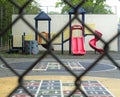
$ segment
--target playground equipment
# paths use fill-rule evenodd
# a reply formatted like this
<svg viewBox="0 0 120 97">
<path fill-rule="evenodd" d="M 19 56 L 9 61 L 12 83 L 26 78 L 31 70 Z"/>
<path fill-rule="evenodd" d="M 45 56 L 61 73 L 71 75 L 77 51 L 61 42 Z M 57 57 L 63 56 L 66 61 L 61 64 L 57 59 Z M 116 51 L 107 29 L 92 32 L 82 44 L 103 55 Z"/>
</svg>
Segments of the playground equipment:
<svg viewBox="0 0 120 97">
<path fill-rule="evenodd" d="M 39 52 L 38 46 L 38 42 L 34 40 L 26 41 L 25 39 L 24 44 L 24 53 L 27 54 L 38 54 Z"/>
<path fill-rule="evenodd" d="M 98 53 L 103 53 L 105 51 L 101 48 L 96 47 L 96 44 L 100 37 L 101 38 L 102 37 L 102 33 L 96 30 L 95 29 L 95 34 L 99 37 L 98 39 L 95 35 L 95 38 L 94 38 L 89 41 L 89 45 L 94 49 L 96 49 L 94 50 L 100 52 Z"/>
<path fill-rule="evenodd" d="M 50 23 L 51 19 L 46 13 L 42 11 L 42 12 L 37 15 L 34 19 L 35 19 L 35 26 L 36 30 L 35 35 L 35 40 L 37 40 L 38 36 L 37 38 L 38 34 L 38 21 L 48 21 L 48 39 L 50 39 L 50 34 L 51 22 Z"/>
<path fill-rule="evenodd" d="M 75 14 L 75 12 L 74 8 L 70 10 L 69 13 L 69 17 L 70 25 L 69 26 L 70 30 L 70 34 L 69 47 L 69 54 L 71 54 L 71 49 L 72 47 L 72 52 L 73 54 L 77 54 L 84 55 L 86 52 L 84 46 L 84 36 L 90 35 L 88 34 L 85 33 L 85 29 L 84 26 L 80 28 L 78 27 L 79 28 L 74 28 L 74 25 L 72 29 L 71 19 L 72 21 L 72 14 Z M 103 49 L 99 48 L 96 47 L 96 43 L 99 39 L 95 37 L 95 39 L 92 39 L 89 43 L 90 46 L 97 51 L 101 53 L 103 52 Z M 82 37 L 72 37 L 72 33 L 73 35 L 72 30 L 76 30 L 74 29 L 82 30 Z M 84 25 L 85 21 L 85 15 L 86 11 L 82 8 L 79 8 L 78 11 L 78 13 L 82 15 L 82 22 Z M 94 32 L 98 32 L 95 34 L 101 35 L 100 32 L 96 31 Z M 92 33 L 89 34 L 92 35 L 94 34 Z M 75 8 L 77 7 L 76 5 Z M 76 24 L 75 26 L 77 26 Z"/>
<path fill-rule="evenodd" d="M 35 40 L 37 40 L 39 44 L 40 46 L 41 44 L 44 48 L 48 49 L 48 46 L 42 38 L 38 36 L 38 21 L 48 21 L 48 32 L 46 33 L 40 33 L 44 36 L 45 36 L 46 39 L 50 40 L 52 36 L 53 37 L 55 34 L 56 33 L 51 33 L 50 29 L 51 31 L 50 27 L 51 29 L 51 19 L 46 13 L 42 11 L 42 12 L 37 15 L 34 19 L 35 19 L 35 27 L 37 31 L 36 30 L 35 36 Z M 65 43 L 70 40 L 69 35 L 70 34 L 68 30 L 66 30 L 63 32 L 62 33 L 59 38 L 60 39 L 56 39 L 54 40 L 58 42 L 53 42 L 54 45 L 61 45 L 61 51 L 63 55 L 64 47 L 64 43 Z M 51 44 L 51 49 L 54 50 L 53 46 Z M 39 28 L 40 30 L 40 27 Z"/>
<path fill-rule="evenodd" d="M 72 46 L 72 52 L 73 54 L 80 54 L 80 55 L 84 55 L 87 52 L 85 51 L 85 47 L 84 47 L 84 37 L 83 34 L 81 34 L 81 36 L 76 35 L 76 36 L 73 36 L 74 33 L 77 33 L 76 30 L 78 31 L 82 31 L 83 28 L 82 28 L 82 26 L 79 25 L 74 25 L 72 26 L 72 40 L 71 40 L 71 44 L 72 44 L 71 46 Z M 80 34 L 80 32 L 78 32 L 78 34 Z M 83 33 L 83 32 L 82 33 Z"/>
<path fill-rule="evenodd" d="M 72 15 L 76 13 L 75 10 L 78 6 L 78 5 L 74 7 L 74 8 L 69 11 L 69 20 L 70 24 L 69 22 L 70 33 L 69 46 L 69 54 L 71 54 L 71 44 L 72 32 L 71 28 L 72 26 L 71 22 L 72 18 Z M 81 14 L 82 21 L 84 24 L 85 20 L 85 15 L 86 11 L 82 8 L 80 8 L 77 10 L 79 14 Z M 82 31 L 83 29 L 83 33 L 82 33 L 84 36 L 84 25 Z"/>
<path fill-rule="evenodd" d="M 84 44 L 84 35 L 83 37 L 84 33 L 83 35 L 84 31 L 83 33 L 83 27 L 80 25 L 73 25 L 72 28 L 72 33 L 71 44 L 72 52 L 73 54 L 82 55 L 86 54 L 86 52 Z M 105 51 L 101 48 L 98 48 L 96 45 L 96 44 L 100 37 L 101 38 L 102 37 L 102 33 L 96 30 L 95 29 L 95 34 L 99 37 L 94 36 L 96 37 L 92 39 L 89 41 L 90 48 L 91 46 L 94 50 L 100 52 L 98 53 L 102 53 Z M 78 33 L 76 36 L 72 34 L 77 33 L 78 31 Z M 80 34 L 81 32 L 81 36 L 79 35 L 78 34 Z"/>
<path fill-rule="evenodd" d="M 74 9 L 74 8 L 69 11 L 69 24 L 67 28 L 63 29 L 59 36 L 55 39 L 53 40 L 51 44 L 54 45 L 61 45 L 61 52 L 63 55 L 64 51 L 64 45 L 67 41 L 68 42 L 69 48 L 69 53 L 70 55 L 72 50 L 73 54 L 79 54 L 84 55 L 86 52 L 84 46 L 84 37 L 90 34 L 91 35 L 93 35 L 93 33 L 86 33 L 86 32 L 86 28 L 82 25 L 80 29 L 78 29 L 79 27 L 76 29 L 74 26 L 72 29 L 72 25 L 73 21 L 71 21 L 73 16 L 71 15 L 75 14 Z M 50 31 L 51 25 L 50 27 L 51 23 L 51 19 L 47 14 L 42 11 L 42 12 L 37 15 L 34 19 L 35 19 L 35 27 L 36 31 L 35 33 L 31 35 L 31 32 L 27 32 L 25 36 L 26 38 L 28 35 L 29 34 L 35 38 L 29 40 L 36 40 L 38 43 L 38 45 L 42 45 L 44 48 L 48 49 L 49 47 L 49 46 L 43 38 L 44 37 L 42 37 L 43 35 L 47 40 L 49 40 L 58 33 L 52 32 Z M 22 40 L 26 40 L 27 42 L 27 39 L 22 39 L 23 37 L 20 38 L 18 42 L 16 42 L 14 38 L 17 36 L 14 33 L 13 36 L 13 41 L 12 43 L 14 46 L 11 46 L 15 49 L 15 43 L 20 43 L 17 47 L 17 49 L 19 45 L 19 48 L 23 49 L 24 45 L 23 47 L 23 43 L 24 41 Z M 82 23 L 84 24 L 85 20 L 85 10 L 82 8 L 80 8 L 77 10 L 79 14 L 81 14 L 82 17 L 81 18 Z M 74 34 L 73 31 L 78 31 L 76 30 L 82 31 L 80 37 L 74 37 L 73 33 L 74 35 L 76 32 Z M 46 26 L 41 24 L 38 26 L 39 22 L 38 24 L 39 21 L 48 21 L 48 24 Z M 42 33 L 40 32 L 44 31 L 46 32 Z M 42 36 L 41 35 L 37 34 L 40 33 L 42 34 Z M 39 32 L 38 33 L 38 28 L 39 28 Z M 87 32 L 91 32 L 89 31 L 87 31 Z M 45 27 L 40 27 L 43 26 Z M 47 29 L 48 31 L 45 30 Z M 94 26 L 93 24 L 92 26 Z M 18 36 L 20 36 L 19 34 Z M 18 39 L 17 37 L 16 39 Z M 93 45 L 92 46 L 93 48 Z"/>
<path fill-rule="evenodd" d="M 21 34 L 21 36 L 19 35 L 9 35 L 9 49 L 8 53 L 15 53 L 13 52 L 18 53 L 20 49 L 21 51 L 22 49 L 22 42 L 23 38 Z M 20 42 L 21 40 L 21 44 Z"/>
<path fill-rule="evenodd" d="M 21 49 L 22 53 L 29 54 L 38 54 L 39 52 L 38 46 L 38 42 L 33 38 L 35 38 L 34 35 L 30 34 L 32 35 L 26 35 L 25 33 L 22 35 L 10 35 L 9 40 L 9 49 L 8 53 L 10 53 L 19 52 Z M 19 39 L 21 40 L 18 40 Z"/>
<path fill-rule="evenodd" d="M 73 13 L 74 15 L 75 13 L 74 7 L 73 9 L 72 9 L 68 12 L 69 14 L 69 23 L 70 21 L 69 26 L 69 31 L 66 32 L 68 32 L 66 35 L 65 31 L 63 32 L 62 33 L 59 39 L 60 40 L 61 38 L 61 42 L 60 42 L 55 45 L 61 45 L 61 51 L 63 55 L 64 51 L 64 42 L 65 44 L 68 40 L 69 42 L 69 54 L 71 54 L 71 50 L 73 54 L 77 54 L 84 55 L 86 53 L 84 45 L 84 36 L 88 35 L 89 34 L 85 34 L 85 30 L 84 26 L 76 25 L 72 27 L 71 21 Z M 38 21 L 46 21 L 47 19 L 48 23 L 48 33 L 46 33 L 48 34 L 44 33 L 42 34 L 47 34 L 46 35 L 45 35 L 46 39 L 50 40 L 51 38 L 51 37 L 55 34 L 51 33 L 50 28 L 51 28 L 50 24 L 51 26 L 50 20 L 51 22 L 51 19 L 46 13 L 42 12 L 35 17 L 35 26 L 38 32 Z M 86 11 L 82 8 L 79 8 L 78 11 L 79 14 L 81 14 L 82 22 L 85 23 L 85 15 Z M 35 38 L 38 42 L 39 40 L 39 45 L 40 44 L 45 48 L 47 49 L 48 47 L 49 46 L 45 43 L 40 42 L 41 41 L 40 38 L 38 39 L 37 35 L 38 36 L 37 32 L 36 31 L 35 36 Z M 73 34 L 75 33 L 71 32 L 75 30 L 81 30 L 82 32 L 81 34 L 83 35 L 80 37 L 74 37 Z M 98 40 L 93 40 L 90 42 L 90 46 L 98 51 L 103 51 L 99 49 L 96 47 L 96 45 L 93 45 L 93 42 L 98 42 L 96 41 Z M 69 37 L 65 38 L 67 37 L 63 37 L 67 35 Z M 92 33 L 91 33 L 92 35 L 94 34 Z M 77 7 L 76 5 L 75 8 Z M 72 47 L 72 51 L 71 49 Z M 97 43 L 94 43 L 95 44 Z"/>
<path fill-rule="evenodd" d="M 43 38 L 38 35 L 38 43 L 43 47 L 46 49 L 50 48 L 49 47 L 49 45 L 42 39 Z M 42 35 L 48 40 L 49 39 L 48 34 L 47 32 L 41 32 Z M 54 50 L 54 49 L 52 45 L 51 46 L 51 50 L 55 51 Z"/>
<path fill-rule="evenodd" d="M 50 30 L 51 26 L 51 21 L 50 23 L 51 19 L 46 13 L 42 11 L 42 12 L 38 14 L 35 18 L 35 27 L 37 31 L 36 30 L 35 36 L 35 40 L 39 41 L 38 40 L 38 36 L 37 38 L 38 34 L 38 21 L 48 21 L 48 38 L 50 41 L 51 37 L 51 30 L 50 32 L 51 28 Z M 64 37 L 64 34 L 66 37 L 67 33 L 66 36 L 63 31 L 61 37 L 61 43 L 55 44 L 57 45 L 61 45 L 61 52 L 63 55 L 64 51 L 64 42 L 65 44 L 68 40 L 69 42 L 69 54 L 71 54 L 71 39 L 72 35 L 71 32 L 72 34 L 71 29 L 71 22 L 72 14 L 76 13 L 75 12 L 74 8 L 70 10 L 69 13 L 69 20 L 70 22 L 68 35 L 69 37 L 68 38 Z M 84 24 L 85 17 L 84 19 L 85 15 L 85 11 L 86 12 L 83 8 L 79 8 L 78 13 L 82 15 L 82 21 Z M 45 47 L 46 46 L 47 48 L 47 45 L 43 46 Z M 83 26 L 83 30 L 84 32 L 84 28 Z"/>
<path fill-rule="evenodd" d="M 51 32 L 50 34 L 51 22 L 50 23 L 51 19 L 46 13 L 42 11 L 42 12 L 38 14 L 35 18 L 35 27 L 37 31 L 35 34 L 35 41 L 36 39 L 41 46 L 42 44 L 42 48 L 43 47 L 46 49 L 50 48 L 49 47 L 49 45 L 44 42 L 45 41 L 41 39 L 43 38 L 39 37 L 38 32 L 38 21 L 48 21 L 48 33 L 44 32 L 40 33 L 48 40 L 50 40 L 50 38 L 51 34 L 50 36 Z M 51 44 L 51 50 L 54 50 L 53 46 Z"/>
</svg>

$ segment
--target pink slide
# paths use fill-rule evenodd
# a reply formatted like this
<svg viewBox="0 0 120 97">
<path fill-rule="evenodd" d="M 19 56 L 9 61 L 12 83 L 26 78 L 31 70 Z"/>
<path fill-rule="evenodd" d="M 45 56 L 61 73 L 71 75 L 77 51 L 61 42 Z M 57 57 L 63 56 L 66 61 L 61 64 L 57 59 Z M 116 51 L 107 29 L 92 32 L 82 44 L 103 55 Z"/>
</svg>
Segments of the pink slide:
<svg viewBox="0 0 120 97">
<path fill-rule="evenodd" d="M 77 54 L 84 55 L 86 52 L 84 46 L 84 38 L 82 37 L 72 37 L 72 52 L 73 54 Z"/>
<path fill-rule="evenodd" d="M 96 43 L 99 39 L 96 37 L 94 38 L 89 41 L 89 45 L 94 49 L 100 53 L 103 53 L 105 51 L 101 48 L 96 47 Z M 102 33 L 98 32 L 100 31 L 95 30 L 95 32 L 100 38 L 102 35 Z"/>
</svg>

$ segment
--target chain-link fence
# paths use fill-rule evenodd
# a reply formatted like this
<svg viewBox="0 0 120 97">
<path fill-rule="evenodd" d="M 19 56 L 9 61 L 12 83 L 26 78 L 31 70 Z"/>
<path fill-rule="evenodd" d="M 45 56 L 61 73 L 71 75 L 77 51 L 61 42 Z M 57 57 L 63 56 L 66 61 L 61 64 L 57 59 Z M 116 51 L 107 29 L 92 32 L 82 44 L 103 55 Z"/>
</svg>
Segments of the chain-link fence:
<svg viewBox="0 0 120 97">
<path fill-rule="evenodd" d="M 18 84 L 16 88 L 7 96 L 11 97 L 16 90 L 20 88 L 24 89 L 24 91 L 28 93 L 28 95 L 32 97 L 33 95 L 24 87 L 23 83 L 24 79 L 27 75 L 34 67 L 37 63 L 42 61 L 47 55 L 51 55 L 51 57 L 52 57 L 62 66 L 63 66 L 68 73 L 75 78 L 75 88 L 69 95 L 69 97 L 73 97 L 72 96 L 77 90 L 81 91 L 81 92 L 83 96 L 83 97 L 87 97 L 86 93 L 85 93 L 81 87 L 81 83 L 82 79 L 96 64 L 106 56 L 118 69 L 119 71 L 120 69 L 120 67 L 118 63 L 113 59 L 109 53 L 109 46 L 113 40 L 114 41 L 120 34 L 120 33 L 118 33 L 109 40 L 108 42 L 104 41 L 104 39 L 100 39 L 101 42 L 104 43 L 104 53 L 99 56 L 100 57 L 95 60 L 97 61 L 95 61 L 83 72 L 79 75 L 76 74 L 64 64 L 61 60 L 61 59 L 58 58 L 51 49 L 51 45 L 54 40 L 62 33 L 60 32 L 63 32 L 67 26 L 72 23 L 75 19 L 79 21 L 80 23 L 94 34 L 94 33 L 89 27 L 88 28 L 86 24 L 81 21 L 81 19 L 79 19 L 78 15 L 78 13 L 79 15 L 78 10 L 83 4 L 87 2 L 87 0 L 83 0 L 80 2 L 79 3 L 76 7 L 76 8 L 71 4 L 70 4 L 68 0 L 64 0 L 64 3 L 68 5 L 75 10 L 75 13 L 71 20 L 72 21 L 70 21 L 62 28 L 61 29 L 50 41 L 46 40 L 39 32 L 38 34 L 48 43 L 46 44 L 50 47 L 33 63 L 32 64 L 28 69 L 21 74 L 20 74 L 9 65 L 2 56 L 0 56 L 0 60 L 7 66 L 5 67 L 8 67 L 10 71 L 14 73 L 18 78 L 19 80 L 18 79 Z M 19 15 L 17 17 L 13 22 L 8 25 L 6 25 L 6 28 L 1 30 L 0 36 L 2 36 L 6 34 L 7 34 L 8 30 L 15 24 L 16 24 L 19 19 L 22 19 L 24 22 L 25 23 L 34 31 L 32 32 L 37 32 L 37 30 L 30 24 L 29 23 L 24 17 L 24 8 L 28 6 L 32 1 L 33 0 L 28 0 L 23 6 L 19 6 L 19 4 L 13 0 L 9 0 L 9 2 L 15 6 L 19 11 Z M 99 38 L 99 36 L 95 35 L 95 36 Z"/>
</svg>

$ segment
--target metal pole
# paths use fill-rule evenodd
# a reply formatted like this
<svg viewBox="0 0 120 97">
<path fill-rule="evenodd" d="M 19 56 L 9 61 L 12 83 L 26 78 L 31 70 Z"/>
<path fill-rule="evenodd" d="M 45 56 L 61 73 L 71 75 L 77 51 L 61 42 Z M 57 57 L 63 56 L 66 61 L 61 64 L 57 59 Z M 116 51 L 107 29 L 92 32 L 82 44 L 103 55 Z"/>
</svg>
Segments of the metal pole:
<svg viewBox="0 0 120 97">
<path fill-rule="evenodd" d="M 51 39 L 50 30 L 51 30 L 50 27 L 51 29 L 50 23 L 50 19 L 48 22 L 48 37 L 49 41 Z"/>
<path fill-rule="evenodd" d="M 38 30 L 38 22 L 39 21 L 35 20 L 35 26 L 36 30 L 35 35 L 35 39 L 37 42 Z"/>
<path fill-rule="evenodd" d="M 70 31 L 69 36 L 69 54 L 71 54 L 71 39 L 72 35 L 71 26 L 71 14 L 69 14 L 69 27 Z"/>
<path fill-rule="evenodd" d="M 82 13 L 82 22 L 84 25 L 85 21 L 85 13 Z M 83 25 L 83 30 L 82 35 L 85 36 L 85 27 Z"/>
</svg>

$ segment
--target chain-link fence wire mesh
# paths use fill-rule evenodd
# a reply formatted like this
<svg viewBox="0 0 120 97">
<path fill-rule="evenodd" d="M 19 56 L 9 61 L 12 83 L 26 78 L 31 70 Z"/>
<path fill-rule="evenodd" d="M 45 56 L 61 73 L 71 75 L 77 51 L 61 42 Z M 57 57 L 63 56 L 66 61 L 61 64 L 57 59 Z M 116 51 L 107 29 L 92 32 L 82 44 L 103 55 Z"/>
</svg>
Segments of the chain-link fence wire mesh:
<svg viewBox="0 0 120 97">
<path fill-rule="evenodd" d="M 76 79 L 74 83 L 75 85 L 75 86 L 74 90 L 70 93 L 68 97 L 71 97 L 75 92 L 79 90 L 82 93 L 83 97 L 87 97 L 86 93 L 85 93 L 81 87 L 82 78 L 93 68 L 96 64 L 106 56 L 118 69 L 119 70 L 120 70 L 120 66 L 119 65 L 112 57 L 109 53 L 109 46 L 113 40 L 114 41 L 120 34 L 120 33 L 118 33 L 109 40 L 108 42 L 104 41 L 104 39 L 100 38 L 99 37 L 99 36 L 94 33 L 86 24 L 81 21 L 78 16 L 79 16 L 78 10 L 86 1 L 87 3 L 87 0 L 83 0 L 77 5 L 78 6 L 74 8 L 74 6 L 67 0 L 63 0 L 65 4 L 69 5 L 71 8 L 75 10 L 75 13 L 71 20 L 72 21 L 70 21 L 63 26 L 65 27 L 61 28 L 61 29 L 52 39 L 48 41 L 42 34 L 38 33 L 36 29 L 24 18 L 24 8 L 26 8 L 32 1 L 33 0 L 28 0 L 24 5 L 20 6 L 19 5 L 15 0 L 9 0 L 9 2 L 15 6 L 19 11 L 19 15 L 17 17 L 11 24 L 7 25 L 6 24 L 6 28 L 1 30 L 0 36 L 2 36 L 6 34 L 9 29 L 11 29 L 12 26 L 20 19 L 22 19 L 23 22 L 27 24 L 30 28 L 31 29 L 35 32 L 37 32 L 38 35 L 44 39 L 49 47 L 37 60 L 33 63 L 32 64 L 28 69 L 21 74 L 20 74 L 13 69 L 5 60 L 2 56 L 0 56 L 0 60 L 6 65 L 6 67 L 18 77 L 18 84 L 16 88 L 9 94 L 8 93 L 8 97 L 11 97 L 15 91 L 20 88 L 24 89 L 24 90 L 29 96 L 33 97 L 33 95 L 25 88 L 23 84 L 24 78 L 34 67 L 37 63 L 42 61 L 47 55 L 51 55 L 53 58 L 54 59 L 63 66 L 68 73 Z M 52 43 L 61 33 L 62 32 L 69 26 L 69 24 L 73 22 L 75 20 L 79 21 L 84 27 L 85 27 L 94 34 L 95 34 L 95 36 L 99 38 L 102 43 L 103 41 L 104 47 L 104 53 L 99 56 L 84 72 L 78 75 L 76 74 L 65 65 L 61 60 L 61 59 L 58 58 L 51 49 L 51 45 Z"/>
</svg>

